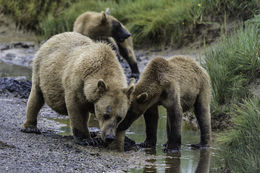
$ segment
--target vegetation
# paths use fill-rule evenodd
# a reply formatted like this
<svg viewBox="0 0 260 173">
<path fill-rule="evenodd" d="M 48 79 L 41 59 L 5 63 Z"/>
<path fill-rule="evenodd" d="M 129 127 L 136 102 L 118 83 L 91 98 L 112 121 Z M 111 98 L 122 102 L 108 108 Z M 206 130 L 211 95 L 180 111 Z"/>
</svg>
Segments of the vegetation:
<svg viewBox="0 0 260 173">
<path fill-rule="evenodd" d="M 219 120 L 224 118 L 225 121 L 229 114 L 232 105 L 241 102 L 245 98 L 249 96 L 250 94 L 248 86 L 254 79 L 260 76 L 260 58 L 259 60 L 260 51 L 260 32 L 259 28 L 260 24 L 255 21 L 260 21 L 260 14 L 254 18 L 246 23 L 244 28 L 242 28 L 233 34 L 230 38 L 223 36 L 219 44 L 218 44 L 206 53 L 205 63 L 204 65 L 208 72 L 210 76 L 212 83 L 213 96 L 212 109 L 212 118 Z"/>
<path fill-rule="evenodd" d="M 58 33 L 72 30 L 73 23 L 78 15 L 88 10 L 99 11 L 105 10 L 108 7 L 110 7 L 112 15 L 116 17 L 128 27 L 133 35 L 135 44 L 140 46 L 147 45 L 163 45 L 182 44 L 182 40 L 185 38 L 190 39 L 194 38 L 194 34 L 198 29 L 199 26 L 207 26 L 215 22 L 223 22 L 224 17 L 231 17 L 240 18 L 244 20 L 256 14 L 260 8 L 260 2 L 257 0 L 248 1 L 238 0 L 174 0 L 173 1 L 167 0 L 113 0 L 108 1 L 104 0 L 47 0 L 43 1 L 31 0 L 23 0 L 19 1 L 11 0 L 10 1 L 0 0 L 2 11 L 12 15 L 17 23 L 23 27 L 35 30 L 40 34 L 44 34 L 46 38 Z"/>
<path fill-rule="evenodd" d="M 18 27 L 36 31 L 40 31 L 42 29 L 38 26 L 40 22 L 45 19 L 48 14 L 54 16 L 59 16 L 65 8 L 67 8 L 72 4 L 79 0 L 40 0 L 42 1 L 36 0 L 7 0 L 9 1 L 4 0 L 0 0 L 0 12 L 7 14 L 13 17 Z"/>
<path fill-rule="evenodd" d="M 227 131 L 218 134 L 218 141 L 222 144 L 221 161 L 225 165 L 219 170 L 217 172 L 260 172 L 260 149 L 259 145 L 260 139 L 259 132 L 260 134 L 260 97 L 254 99 L 248 99 L 251 95 L 248 87 L 251 82 L 260 77 L 260 15 L 259 15 L 245 22 L 245 26 L 236 32 L 230 37 L 224 35 L 219 43 L 207 52 L 204 65 L 208 71 L 211 78 L 213 91 L 212 92 L 213 97 L 212 102 L 212 112 L 213 128 L 217 121 L 223 120 L 226 123 L 231 120 L 232 124 Z"/>
<path fill-rule="evenodd" d="M 233 114 L 234 120 L 233 119 L 234 126 L 232 129 L 219 136 L 219 139 L 224 147 L 222 151 L 222 156 L 224 159 L 226 168 L 224 169 L 232 170 L 232 172 L 249 172 L 251 173 L 260 171 L 260 135 L 259 137 L 260 131 L 260 98 L 252 100 L 244 101 L 244 103 L 239 105 L 235 106 L 233 110 Z"/>
</svg>

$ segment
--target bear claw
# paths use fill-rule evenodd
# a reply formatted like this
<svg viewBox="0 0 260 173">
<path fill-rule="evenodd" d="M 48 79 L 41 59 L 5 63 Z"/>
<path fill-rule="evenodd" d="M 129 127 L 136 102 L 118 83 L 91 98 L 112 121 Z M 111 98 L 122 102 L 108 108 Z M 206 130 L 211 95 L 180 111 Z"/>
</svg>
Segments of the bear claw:
<svg viewBox="0 0 260 173">
<path fill-rule="evenodd" d="M 190 144 L 190 147 L 194 149 L 205 149 L 209 147 L 209 145 L 207 144 L 203 144 L 197 143 L 199 144 Z"/>
<path fill-rule="evenodd" d="M 163 150 L 162 148 L 163 152 L 168 153 L 179 153 L 181 151 L 178 149 L 174 149 L 164 148 Z"/>
<path fill-rule="evenodd" d="M 22 127 L 20 130 L 22 131 L 20 132 L 29 133 L 41 134 L 41 132 L 37 127 L 31 128 L 27 127 Z"/>
<path fill-rule="evenodd" d="M 145 142 L 137 144 L 139 147 L 144 148 L 155 148 L 155 145 L 151 144 L 147 142 Z"/>
<path fill-rule="evenodd" d="M 87 146 L 95 146 L 93 147 L 97 146 L 105 144 L 104 143 L 102 139 L 100 138 L 89 138 L 85 139 L 75 139 L 75 143 L 80 145 Z"/>
</svg>

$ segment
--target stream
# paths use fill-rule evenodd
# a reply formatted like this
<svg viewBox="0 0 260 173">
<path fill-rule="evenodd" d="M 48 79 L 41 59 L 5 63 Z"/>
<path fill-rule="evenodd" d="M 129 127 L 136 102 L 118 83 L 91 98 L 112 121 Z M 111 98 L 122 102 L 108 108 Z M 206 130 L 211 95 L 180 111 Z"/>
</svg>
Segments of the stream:
<svg viewBox="0 0 260 173">
<path fill-rule="evenodd" d="M 195 150 L 190 148 L 188 144 L 198 143 L 200 139 L 200 135 L 198 130 L 191 129 L 189 124 L 183 120 L 182 139 L 182 148 L 180 153 L 167 154 L 162 151 L 162 146 L 166 141 L 166 110 L 160 106 L 159 111 L 160 117 L 159 117 L 157 137 L 157 145 L 156 149 L 141 149 L 144 154 L 156 156 L 151 159 L 147 159 L 146 162 L 147 164 L 141 168 L 133 168 L 127 171 L 130 173 L 162 173 L 166 172 L 173 173 L 206 173 L 214 171 L 216 165 L 215 160 L 217 159 L 219 148 L 213 144 L 213 146 L 208 149 Z M 144 141 L 145 137 L 145 123 L 143 117 L 139 117 L 129 129 L 126 134 L 129 138 L 134 140 L 136 143 L 140 143 Z M 69 120 L 67 117 L 60 118 L 49 118 L 56 122 L 60 123 L 59 129 L 57 133 L 63 136 L 71 136 L 72 134 L 69 125 Z M 92 131 L 98 130 L 98 123 L 94 116 L 91 116 L 89 123 L 89 127 L 90 127 Z M 138 165 L 133 166 L 138 167 Z"/>
</svg>

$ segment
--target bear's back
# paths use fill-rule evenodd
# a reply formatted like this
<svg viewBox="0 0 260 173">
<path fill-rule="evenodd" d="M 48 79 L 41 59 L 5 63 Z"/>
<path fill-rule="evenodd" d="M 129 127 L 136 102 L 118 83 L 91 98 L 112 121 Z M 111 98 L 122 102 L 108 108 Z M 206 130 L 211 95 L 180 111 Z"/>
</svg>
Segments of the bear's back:
<svg viewBox="0 0 260 173">
<path fill-rule="evenodd" d="M 192 77 L 198 78 L 198 82 L 200 80 L 209 80 L 208 74 L 207 74 L 206 70 L 199 65 L 196 61 L 189 57 L 180 55 L 178 56 L 174 56 L 172 57 L 167 60 L 169 64 L 169 68 L 171 72 L 172 73 L 173 73 L 177 76 L 179 76 L 180 74 L 181 79 L 179 80 L 183 80 L 183 78 L 194 78 Z"/>
</svg>

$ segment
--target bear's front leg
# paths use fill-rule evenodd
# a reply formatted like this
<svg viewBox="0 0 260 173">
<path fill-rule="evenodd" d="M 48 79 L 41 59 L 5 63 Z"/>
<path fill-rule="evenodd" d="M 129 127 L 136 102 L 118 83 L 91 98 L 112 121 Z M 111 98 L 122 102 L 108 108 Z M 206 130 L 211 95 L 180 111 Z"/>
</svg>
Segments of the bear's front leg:
<svg viewBox="0 0 260 173">
<path fill-rule="evenodd" d="M 156 146 L 157 141 L 157 137 L 158 119 L 159 118 L 158 111 L 158 104 L 154 105 L 145 112 L 144 115 L 145 122 L 146 128 L 146 138 L 144 142 L 139 144 L 140 147 L 145 148 L 155 148 Z"/>
<path fill-rule="evenodd" d="M 87 124 L 89 117 L 89 113 L 87 107 L 78 104 L 75 98 L 76 97 L 72 95 L 68 96 L 70 95 L 65 96 L 66 105 L 68 113 L 70 119 L 70 123 L 73 134 L 74 139 L 75 143 L 79 144 L 80 145 L 95 145 L 95 141 L 93 141 L 91 137 L 88 129 Z"/>
<path fill-rule="evenodd" d="M 108 146 L 108 148 L 112 150 L 116 150 L 120 152 L 124 151 L 124 147 L 125 133 L 127 131 L 117 131 L 116 136 L 112 143 L 111 142 Z"/>
</svg>

